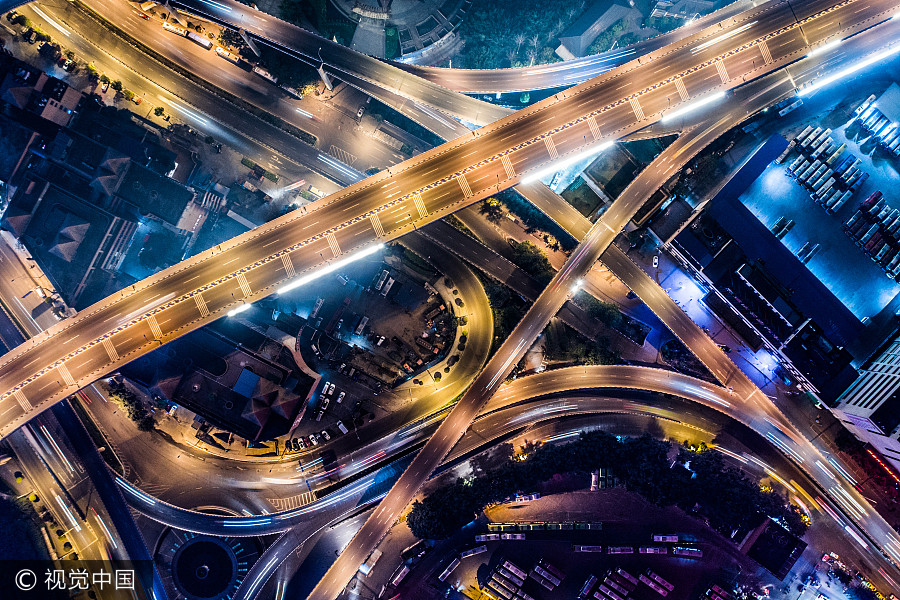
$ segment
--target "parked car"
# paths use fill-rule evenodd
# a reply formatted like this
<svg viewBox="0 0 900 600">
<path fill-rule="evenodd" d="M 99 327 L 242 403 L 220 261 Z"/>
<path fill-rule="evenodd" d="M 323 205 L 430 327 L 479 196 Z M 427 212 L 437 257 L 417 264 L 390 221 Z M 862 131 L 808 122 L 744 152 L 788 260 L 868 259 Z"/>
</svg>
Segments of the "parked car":
<svg viewBox="0 0 900 600">
<path fill-rule="evenodd" d="M 145 13 L 140 13 L 140 17 L 145 20 L 148 21 L 152 20 L 148 17 L 150 16 Z"/>
<path fill-rule="evenodd" d="M 331 437 L 327 430 L 322 430 L 321 435 L 322 439 L 326 442 L 330 441 Z"/>
<path fill-rule="evenodd" d="M 319 445 L 319 440 L 317 434 L 313 433 L 309 435 L 310 443 L 311 441 L 312 446 L 316 446 Z"/>
<path fill-rule="evenodd" d="M 346 395 L 346 392 L 342 391 L 338 396 L 336 402 L 340 404 L 345 397 Z"/>
<path fill-rule="evenodd" d="M 357 118 L 361 118 L 363 115 L 365 111 L 365 106 L 362 106 L 358 109 L 357 114 Z"/>
<path fill-rule="evenodd" d="M 78 64 L 73 60 L 67 59 L 66 60 L 63 66 L 63 69 L 68 72 L 73 72 Z"/>
<path fill-rule="evenodd" d="M 135 96 L 132 101 L 137 105 L 140 105 L 142 102 L 142 97 Z"/>
<path fill-rule="evenodd" d="M 101 87 L 101 91 L 102 93 L 106 93 L 108 91 L 110 83 L 109 81 L 106 81 L 102 83 Z"/>
<path fill-rule="evenodd" d="M 300 438 L 301 444 L 303 448 L 309 448 L 313 445 L 309 436 L 305 436 L 307 437 L 302 437 Z"/>
<path fill-rule="evenodd" d="M 343 421 L 337 421 L 336 426 L 343 434 L 347 434 L 348 430 L 346 426 L 341 422 Z"/>
</svg>

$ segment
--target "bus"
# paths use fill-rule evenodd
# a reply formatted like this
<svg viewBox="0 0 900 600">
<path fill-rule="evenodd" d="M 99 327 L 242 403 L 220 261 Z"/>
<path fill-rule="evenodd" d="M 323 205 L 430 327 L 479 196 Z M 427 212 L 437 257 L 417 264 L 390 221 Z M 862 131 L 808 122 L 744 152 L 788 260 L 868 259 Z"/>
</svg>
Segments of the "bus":
<svg viewBox="0 0 900 600">
<path fill-rule="evenodd" d="M 239 56 L 235 54 L 230 52 L 221 46 L 217 46 L 216 51 L 217 55 L 226 60 L 235 64 L 239 64 L 240 60 L 241 60 Z"/>
<path fill-rule="evenodd" d="M 607 550 L 607 554 L 634 554 L 634 548 L 629 546 L 610 546 Z"/>
<path fill-rule="evenodd" d="M 376 291 L 380 291 L 388 277 L 390 271 L 386 270 L 382 270 L 382 271 L 376 283 L 375 287 Z"/>
<path fill-rule="evenodd" d="M 574 552 L 602 553 L 603 547 L 601 546 L 596 546 L 574 545 Z"/>
<path fill-rule="evenodd" d="M 395 587 L 399 585 L 407 575 L 410 571 L 409 566 L 405 565 L 401 565 L 393 575 L 390 581 L 390 585 Z"/>
<path fill-rule="evenodd" d="M 358 571 L 364 575 L 368 576 L 372 569 L 380 558 L 382 556 L 383 552 L 377 549 L 374 549 L 367 559 L 364 564 L 359 567 Z"/>
<path fill-rule="evenodd" d="M 481 534 L 475 536 L 475 541 L 477 542 L 494 541 L 498 541 L 500 538 L 500 534 L 493 533 L 491 534 Z"/>
<path fill-rule="evenodd" d="M 677 543 L 679 539 L 677 535 L 663 534 L 654 534 L 652 537 L 652 541 L 654 542 L 673 543 Z"/>
<path fill-rule="evenodd" d="M 591 590 L 597 581 L 597 577 L 591 574 L 586 581 L 582 587 L 579 593 L 578 597 L 579 599 L 587 597 L 590 593 Z"/>
<path fill-rule="evenodd" d="M 640 581 L 648 585 L 652 589 L 664 597 L 668 595 L 668 591 L 659 585 L 648 577 L 643 574 L 639 576 Z"/>
<path fill-rule="evenodd" d="M 443 582 L 447 579 L 452 572 L 460 563 L 460 558 L 455 558 L 441 574 L 438 579 Z"/>
<path fill-rule="evenodd" d="M 421 540 L 404 549 L 401 553 L 401 558 L 404 560 L 408 560 L 420 558 L 422 556 L 427 552 L 428 548 L 427 543 L 423 540 Z"/>
<path fill-rule="evenodd" d="M 165 21 L 162 25 L 165 30 L 176 34 L 177 35 L 184 37 L 186 33 L 186 30 L 180 27 L 171 24 Z"/>
<path fill-rule="evenodd" d="M 654 554 L 663 555 L 667 554 L 667 548 L 661 547 L 644 546 L 639 548 L 639 553 L 644 554 Z"/>
<path fill-rule="evenodd" d="M 619 594 L 602 583 L 598 586 L 598 590 L 602 592 L 607 596 L 613 600 L 624 600 L 624 597 Z"/>
<path fill-rule="evenodd" d="M 560 578 L 557 577 L 552 573 L 539 565 L 535 565 L 534 570 L 536 573 L 551 583 L 555 586 L 559 586 L 561 582 Z"/>
<path fill-rule="evenodd" d="M 652 579 L 669 591 L 674 590 L 674 586 L 668 582 L 659 575 L 652 571 L 648 569 L 646 573 L 648 577 Z"/>
<path fill-rule="evenodd" d="M 702 550 L 694 548 L 677 547 L 673 549 L 673 555 L 679 556 L 683 556 L 695 558 L 701 558 L 703 554 Z"/>
<path fill-rule="evenodd" d="M 197 44 L 208 50 L 213 46 L 212 41 L 207 38 L 200 35 L 193 31 L 186 31 L 186 37 Z"/>
<path fill-rule="evenodd" d="M 471 549 L 464 551 L 460 553 L 460 558 L 464 558 L 482 553 L 487 551 L 487 545 L 482 545 Z"/>
<path fill-rule="evenodd" d="M 621 567 L 616 569 L 615 573 L 622 578 L 634 586 L 636 586 L 638 582 L 636 578 Z"/>
<path fill-rule="evenodd" d="M 502 564 L 502 567 L 508 570 L 523 580 L 528 577 L 526 572 L 509 561 L 505 560 Z"/>
</svg>

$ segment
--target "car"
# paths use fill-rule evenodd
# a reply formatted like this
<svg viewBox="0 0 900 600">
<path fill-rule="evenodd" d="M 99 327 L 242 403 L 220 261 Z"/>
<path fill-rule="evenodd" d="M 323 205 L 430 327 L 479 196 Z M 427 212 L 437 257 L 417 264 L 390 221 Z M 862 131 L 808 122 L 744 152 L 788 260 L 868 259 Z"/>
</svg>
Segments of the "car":
<svg viewBox="0 0 900 600">
<path fill-rule="evenodd" d="M 659 255 L 654 255 L 652 259 L 652 264 L 653 268 L 657 268 L 659 264 Z"/>
<path fill-rule="evenodd" d="M 132 100 L 136 105 L 140 105 L 142 102 L 142 97 L 135 96 Z"/>
<path fill-rule="evenodd" d="M 344 425 L 342 421 L 337 421 L 336 426 L 340 432 L 344 434 L 348 433 L 348 428 Z"/>
<path fill-rule="evenodd" d="M 290 441 L 292 442 L 292 447 L 293 451 L 299 451 L 300 447 L 298 438 L 294 438 Z"/>
<path fill-rule="evenodd" d="M 327 394 L 330 386 L 331 385 L 329 381 L 326 381 L 323 387 L 322 392 L 323 394 Z"/>
<path fill-rule="evenodd" d="M 718 344 L 718 347 L 726 354 L 731 352 L 731 348 L 729 346 L 722 344 Z"/>
<path fill-rule="evenodd" d="M 150 16 L 145 13 L 140 13 L 140 17 L 145 20 L 147 21 L 151 21 Z"/>
<path fill-rule="evenodd" d="M 318 446 L 320 442 L 319 441 L 317 434 L 313 433 L 309 435 L 310 443 L 311 441 L 312 446 Z"/>
<path fill-rule="evenodd" d="M 309 436 L 305 436 L 300 438 L 300 441 L 303 448 L 309 448 L 313 445 Z"/>
<path fill-rule="evenodd" d="M 106 93 L 107 92 L 109 88 L 110 82 L 107 80 L 102 83 L 101 87 L 101 91 L 102 93 Z"/>
<path fill-rule="evenodd" d="M 341 403 L 344 398 L 345 398 L 347 392 L 341 391 L 336 400 L 337 403 Z"/>
<path fill-rule="evenodd" d="M 322 438 L 325 442 L 330 441 L 331 437 L 327 430 L 323 430 L 321 433 Z"/>
<path fill-rule="evenodd" d="M 335 390 L 335 384 L 331 383 L 329 386 L 328 392 L 327 392 L 329 396 L 333 394 Z"/>
<path fill-rule="evenodd" d="M 67 59 L 64 64 L 63 69 L 68 72 L 73 72 L 78 64 L 73 60 Z"/>
<path fill-rule="evenodd" d="M 357 112 L 357 118 L 361 118 L 363 115 L 365 111 L 365 106 L 361 106 Z"/>
</svg>

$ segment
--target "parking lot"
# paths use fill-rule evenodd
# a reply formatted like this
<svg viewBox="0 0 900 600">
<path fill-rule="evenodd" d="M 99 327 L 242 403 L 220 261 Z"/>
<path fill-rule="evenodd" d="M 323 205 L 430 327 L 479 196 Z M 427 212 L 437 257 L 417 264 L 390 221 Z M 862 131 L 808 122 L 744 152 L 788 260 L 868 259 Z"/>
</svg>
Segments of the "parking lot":
<svg viewBox="0 0 900 600">
<path fill-rule="evenodd" d="M 805 243 L 820 244 L 820 250 L 807 264 L 808 269 L 827 286 L 857 318 L 872 317 L 885 307 L 900 290 L 900 285 L 885 275 L 884 271 L 853 243 L 841 227 L 874 190 L 884 191 L 892 207 L 900 207 L 891 191 L 900 185 L 896 159 L 887 159 L 885 154 L 874 150 L 874 145 L 858 126 L 848 126 L 853 111 L 874 89 L 865 88 L 833 107 L 823 105 L 824 100 L 811 102 L 790 114 L 791 122 L 785 123 L 781 132 L 789 141 L 808 125 L 832 129 L 831 136 L 837 145 L 846 144 L 845 156 L 851 154 L 861 160 L 860 167 L 871 176 L 846 204 L 834 215 L 828 215 L 797 181 L 788 176 L 787 167 L 798 154 L 793 151 L 781 165 L 771 164 L 739 199 L 770 230 L 780 218 L 784 217 L 796 223 L 781 242 L 796 255 Z"/>
</svg>

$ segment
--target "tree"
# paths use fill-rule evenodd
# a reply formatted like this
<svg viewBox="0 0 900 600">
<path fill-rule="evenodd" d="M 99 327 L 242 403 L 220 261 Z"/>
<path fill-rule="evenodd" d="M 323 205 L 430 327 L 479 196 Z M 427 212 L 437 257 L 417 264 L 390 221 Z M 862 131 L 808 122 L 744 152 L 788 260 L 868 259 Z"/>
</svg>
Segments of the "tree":
<svg viewBox="0 0 900 600">
<path fill-rule="evenodd" d="M 488 220 L 497 223 L 503 218 L 503 210 L 499 201 L 495 197 L 491 197 L 484 200 L 481 205 L 480 212 L 481 214 L 485 215 Z"/>
<path fill-rule="evenodd" d="M 115 80 L 111 82 L 110 86 L 113 90 L 117 92 L 121 92 L 123 89 L 123 85 L 121 81 L 119 80 Z"/>
<path fill-rule="evenodd" d="M 105 74 L 101 74 L 99 78 L 99 80 L 102 84 L 106 84 L 110 83 L 110 81 L 109 77 Z"/>
<path fill-rule="evenodd" d="M 163 116 L 165 111 L 164 107 L 160 106 L 154 109 L 154 115 L 158 117 L 162 117 Z"/>
<path fill-rule="evenodd" d="M 239 32 L 228 28 L 224 28 L 219 36 L 218 40 L 223 46 L 238 47 L 242 47 L 245 43 Z"/>
<path fill-rule="evenodd" d="M 25 27 L 25 28 L 30 27 L 30 22 L 23 14 L 19 14 L 12 18 L 11 23 Z"/>
<path fill-rule="evenodd" d="M 527 272 L 542 285 L 547 285 L 556 273 L 543 251 L 534 244 L 530 242 L 521 242 L 513 247 L 512 262 Z"/>
<path fill-rule="evenodd" d="M 66 58 L 70 60 L 75 60 L 75 54 L 73 50 L 66 50 L 65 53 Z"/>
<path fill-rule="evenodd" d="M 123 89 L 121 93 L 125 98 L 126 100 L 131 101 L 133 100 L 135 95 L 132 91 L 127 89 Z"/>
<path fill-rule="evenodd" d="M 44 58 L 49 60 L 54 61 L 59 57 L 60 53 L 60 48 L 58 44 L 50 43 L 45 43 L 39 48 L 38 52 L 40 56 Z"/>
<path fill-rule="evenodd" d="M 96 68 L 92 62 L 87 65 L 88 76 L 89 80 L 95 85 L 99 80 L 99 74 Z"/>
</svg>

